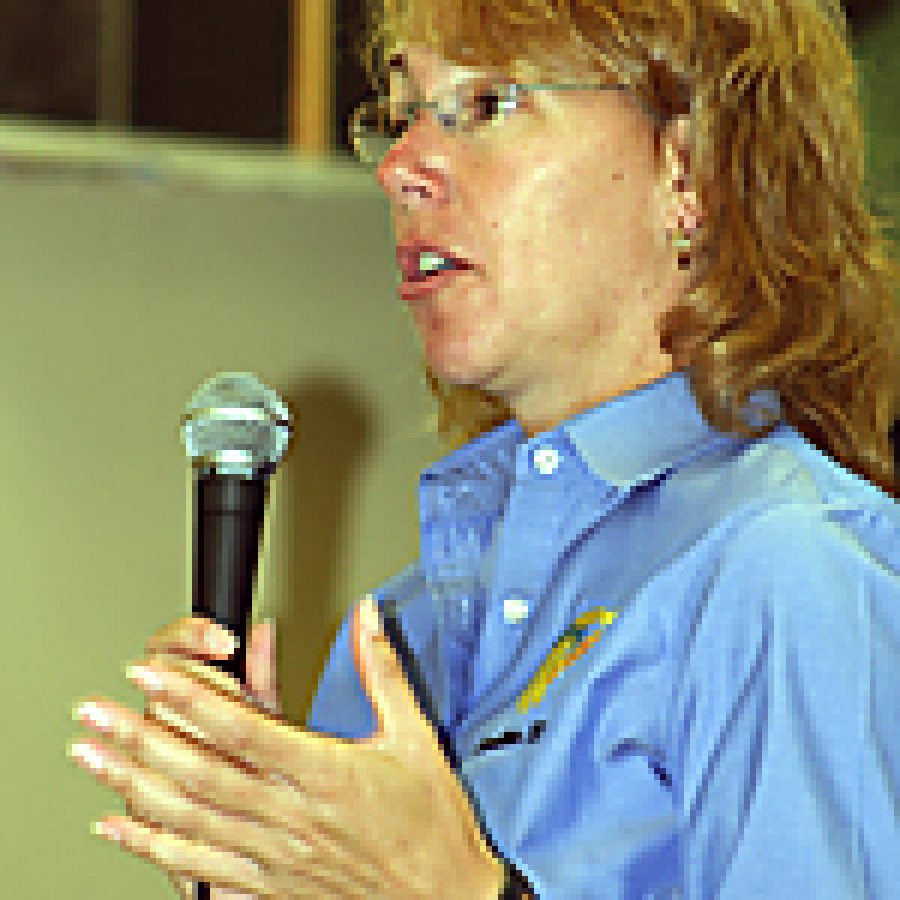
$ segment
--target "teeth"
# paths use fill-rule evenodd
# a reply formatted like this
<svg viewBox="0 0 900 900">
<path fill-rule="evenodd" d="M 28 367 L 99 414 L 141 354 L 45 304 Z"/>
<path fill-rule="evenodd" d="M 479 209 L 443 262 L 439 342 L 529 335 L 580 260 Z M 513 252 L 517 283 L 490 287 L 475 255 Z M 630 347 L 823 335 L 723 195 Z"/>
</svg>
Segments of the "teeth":
<svg viewBox="0 0 900 900">
<path fill-rule="evenodd" d="M 431 272 L 452 267 L 452 263 L 444 257 L 438 254 L 430 253 L 422 253 L 419 258 L 419 271 L 423 273 L 431 273 Z"/>
</svg>

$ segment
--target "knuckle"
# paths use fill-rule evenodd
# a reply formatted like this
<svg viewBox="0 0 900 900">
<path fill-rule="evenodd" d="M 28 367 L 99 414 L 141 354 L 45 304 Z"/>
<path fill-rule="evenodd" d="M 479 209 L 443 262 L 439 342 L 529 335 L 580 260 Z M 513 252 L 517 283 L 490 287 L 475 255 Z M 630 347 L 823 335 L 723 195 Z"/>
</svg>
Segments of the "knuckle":
<svg viewBox="0 0 900 900">
<path fill-rule="evenodd" d="M 157 700 L 148 702 L 145 717 L 153 724 L 167 728 L 171 728 L 171 720 L 172 710 L 162 701 Z"/>
<path fill-rule="evenodd" d="M 132 808 L 141 811 L 141 818 L 156 819 L 162 805 L 157 790 L 150 784 L 146 778 L 127 779 L 120 791 Z"/>
<path fill-rule="evenodd" d="M 118 743 L 130 754 L 138 759 L 143 759 L 145 746 L 145 735 L 147 727 L 152 727 L 150 720 L 145 716 L 139 716 L 130 712 L 129 710 L 121 709 L 119 713 L 121 717 L 120 724 L 116 738 Z"/>
<path fill-rule="evenodd" d="M 202 761 L 185 774 L 185 785 L 191 793 L 201 798 L 215 795 L 219 793 L 222 779 L 220 774 L 215 771 L 215 764 L 208 761 Z"/>
<path fill-rule="evenodd" d="M 234 730 L 234 733 L 229 736 L 228 744 L 234 753 L 239 757 L 244 758 L 248 752 L 253 750 L 256 744 L 251 734 L 245 728 L 239 727 Z"/>
<path fill-rule="evenodd" d="M 284 839 L 286 850 L 285 856 L 288 864 L 308 860 L 314 851 L 313 847 L 309 841 L 303 839 L 292 832 L 286 832 Z"/>
<path fill-rule="evenodd" d="M 192 618 L 182 618 L 166 625 L 150 636 L 146 643 L 147 652 L 165 652 L 169 650 L 176 650 L 185 646 L 187 642 L 187 635 L 190 634 Z"/>
<path fill-rule="evenodd" d="M 277 786 L 270 782 L 259 779 L 254 781 L 252 792 L 248 790 L 248 794 L 252 793 L 254 804 L 259 808 L 266 811 L 272 817 L 272 821 L 284 822 L 284 815 L 286 807 L 283 789 L 279 790 Z M 250 801 L 249 795 L 246 801 Z"/>
<path fill-rule="evenodd" d="M 204 818 L 204 811 L 194 803 L 187 800 L 175 804 L 172 816 L 174 826 L 182 835 L 189 836 L 200 833 Z"/>
</svg>

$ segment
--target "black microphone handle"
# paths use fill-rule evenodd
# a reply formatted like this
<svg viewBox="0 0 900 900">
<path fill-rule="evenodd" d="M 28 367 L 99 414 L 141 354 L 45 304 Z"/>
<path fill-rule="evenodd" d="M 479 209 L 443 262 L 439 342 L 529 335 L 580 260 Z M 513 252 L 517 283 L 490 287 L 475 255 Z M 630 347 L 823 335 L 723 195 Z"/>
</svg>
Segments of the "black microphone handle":
<svg viewBox="0 0 900 900">
<path fill-rule="evenodd" d="M 227 660 L 206 662 L 246 684 L 246 660 L 248 623 L 252 617 L 251 612 L 254 582 L 260 550 L 269 479 L 263 476 L 247 479 L 234 475 L 203 474 L 195 477 L 193 541 L 193 590 L 192 615 L 208 618 L 230 630 L 239 640 L 239 647 Z M 210 884 L 198 882 L 195 889 L 195 900 L 210 900 Z"/>
</svg>

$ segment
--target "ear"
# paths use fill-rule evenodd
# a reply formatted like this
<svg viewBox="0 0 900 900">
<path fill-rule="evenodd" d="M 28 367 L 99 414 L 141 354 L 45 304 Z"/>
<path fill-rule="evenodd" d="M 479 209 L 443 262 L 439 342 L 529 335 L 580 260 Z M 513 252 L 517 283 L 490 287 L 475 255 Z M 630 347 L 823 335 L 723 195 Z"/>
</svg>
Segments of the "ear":
<svg viewBox="0 0 900 900">
<path fill-rule="evenodd" d="M 686 138 L 686 126 L 681 117 L 674 117 L 664 127 L 654 130 L 654 201 L 652 211 L 652 227 L 658 250 L 667 258 L 671 251 L 666 238 L 676 226 L 676 212 L 678 204 L 677 184 L 673 185 L 673 174 L 680 172 L 687 174 L 686 168 L 690 161 Z"/>
<path fill-rule="evenodd" d="M 687 116 L 680 115 L 672 118 L 662 130 L 659 137 L 658 170 L 659 177 L 663 180 L 663 185 L 667 190 L 679 192 L 686 190 L 693 176 L 690 131 L 690 122 Z M 674 172 L 685 179 L 685 183 L 680 186 L 670 184 Z"/>
</svg>

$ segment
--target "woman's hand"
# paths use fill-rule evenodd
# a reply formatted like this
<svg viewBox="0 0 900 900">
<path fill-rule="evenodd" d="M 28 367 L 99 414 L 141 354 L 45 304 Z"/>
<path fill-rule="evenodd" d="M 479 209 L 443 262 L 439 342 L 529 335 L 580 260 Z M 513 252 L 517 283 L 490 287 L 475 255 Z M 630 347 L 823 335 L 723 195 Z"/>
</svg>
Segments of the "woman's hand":
<svg viewBox="0 0 900 900">
<path fill-rule="evenodd" d="M 400 664 L 378 624 L 363 628 L 365 602 L 353 613 L 352 652 L 377 724 L 371 737 L 348 740 L 295 727 L 247 702 L 238 681 L 212 668 L 170 655 L 156 655 L 151 669 L 156 671 L 158 683 L 140 681 L 158 711 L 172 710 L 185 727 L 176 731 L 102 698 L 93 701 L 108 713 L 109 726 L 93 726 L 125 750 L 91 740 L 88 755 L 102 762 L 95 775 L 128 801 L 131 817 L 111 817 L 104 821 L 120 829 L 123 848 L 167 870 L 171 878 L 200 881 L 241 894 L 277 900 L 299 897 L 422 900 L 497 898 L 504 870 L 483 839 L 477 819 L 426 718 L 422 715 Z"/>
<path fill-rule="evenodd" d="M 177 620 L 151 636 L 146 645 L 148 659 L 158 654 L 198 660 L 222 660 L 231 654 L 213 648 L 216 636 L 225 636 L 225 630 L 208 619 L 199 617 L 189 617 Z M 276 715 L 281 715 L 280 699 L 276 671 L 275 634 L 273 625 L 258 624 L 251 631 L 247 660 L 247 681 L 245 695 Z M 175 724 L 177 717 L 159 702 L 146 703 L 148 718 L 161 724 Z M 210 900 L 255 900 L 256 895 L 228 889 L 210 886 Z M 196 881 L 172 874 L 172 880 L 183 900 L 195 900 Z M 133 814 L 126 803 L 128 814 Z M 182 720 L 180 728 L 187 725 Z"/>
</svg>

